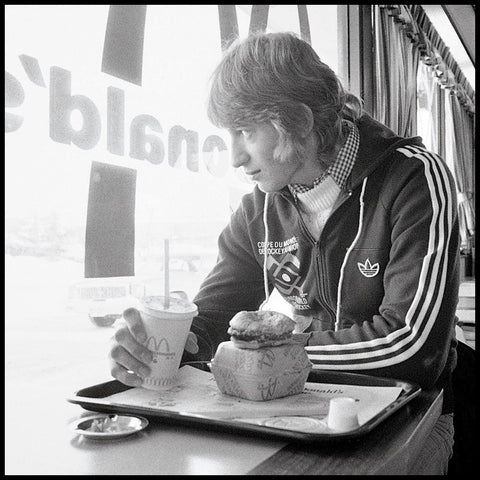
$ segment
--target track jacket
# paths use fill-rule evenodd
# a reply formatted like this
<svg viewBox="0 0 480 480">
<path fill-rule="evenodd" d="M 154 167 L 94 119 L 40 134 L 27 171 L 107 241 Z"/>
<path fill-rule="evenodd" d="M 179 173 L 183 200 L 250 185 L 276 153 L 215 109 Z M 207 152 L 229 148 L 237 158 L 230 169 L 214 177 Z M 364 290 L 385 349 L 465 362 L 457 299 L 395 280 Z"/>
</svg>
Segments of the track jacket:
<svg viewBox="0 0 480 480">
<path fill-rule="evenodd" d="M 455 184 L 452 176 L 443 160 L 424 148 L 419 137 L 401 138 L 366 114 L 357 123 L 360 134 L 360 144 L 357 158 L 348 182 L 348 190 L 341 192 L 319 238 L 313 238 L 304 223 L 293 198 L 287 187 L 278 192 L 266 194 L 256 188 L 242 198 L 241 204 L 220 236 L 217 263 L 202 285 L 194 301 L 199 309 L 199 316 L 194 319 L 192 330 L 198 335 L 200 351 L 196 358 L 212 359 L 218 343 L 229 339 L 227 332 L 229 319 L 240 310 L 257 310 L 274 286 L 294 308 L 294 313 L 304 319 L 311 333 L 306 350 L 314 368 L 384 376 L 418 383 L 423 388 L 444 387 L 448 393 L 450 374 L 456 363 L 455 315 L 459 283 L 459 238 Z M 444 398 L 444 412 L 449 409 L 449 401 Z"/>
</svg>

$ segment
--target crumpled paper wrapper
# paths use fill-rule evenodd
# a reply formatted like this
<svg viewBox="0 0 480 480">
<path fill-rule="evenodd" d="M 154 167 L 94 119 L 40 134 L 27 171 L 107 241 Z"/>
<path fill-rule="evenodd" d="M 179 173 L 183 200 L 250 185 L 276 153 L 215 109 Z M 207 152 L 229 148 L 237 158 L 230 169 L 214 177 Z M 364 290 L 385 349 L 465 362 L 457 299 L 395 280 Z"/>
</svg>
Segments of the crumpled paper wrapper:
<svg viewBox="0 0 480 480">
<path fill-rule="evenodd" d="M 211 364 L 211 369 L 219 389 L 222 393 L 250 400 L 265 401 L 301 393 L 303 389 L 312 365 L 303 346 L 298 344 L 287 344 L 270 347 L 264 347 L 254 350 L 236 348 L 230 341 L 221 343 L 218 347 L 214 358 Z"/>
</svg>

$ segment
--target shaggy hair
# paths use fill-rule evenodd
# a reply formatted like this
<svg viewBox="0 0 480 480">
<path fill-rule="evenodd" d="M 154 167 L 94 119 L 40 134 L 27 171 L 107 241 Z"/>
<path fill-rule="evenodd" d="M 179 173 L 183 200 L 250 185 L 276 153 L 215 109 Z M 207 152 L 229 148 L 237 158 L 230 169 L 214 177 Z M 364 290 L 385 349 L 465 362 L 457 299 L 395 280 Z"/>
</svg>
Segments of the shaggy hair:
<svg viewBox="0 0 480 480">
<path fill-rule="evenodd" d="M 221 61 L 213 73 L 207 110 L 210 121 L 215 125 L 222 128 L 241 129 L 251 124 L 270 122 L 280 134 L 279 159 L 284 160 L 292 157 L 302 158 L 303 146 L 302 127 L 305 123 L 305 105 L 311 109 L 314 123 L 313 128 L 318 138 L 318 154 L 332 152 L 338 139 L 343 137 L 342 124 L 343 119 L 354 121 L 362 114 L 362 104 L 358 98 L 344 90 L 336 75 L 319 57 L 310 45 L 293 34 L 294 33 L 258 33 L 252 34 L 242 41 L 237 39 L 226 51 Z"/>
</svg>

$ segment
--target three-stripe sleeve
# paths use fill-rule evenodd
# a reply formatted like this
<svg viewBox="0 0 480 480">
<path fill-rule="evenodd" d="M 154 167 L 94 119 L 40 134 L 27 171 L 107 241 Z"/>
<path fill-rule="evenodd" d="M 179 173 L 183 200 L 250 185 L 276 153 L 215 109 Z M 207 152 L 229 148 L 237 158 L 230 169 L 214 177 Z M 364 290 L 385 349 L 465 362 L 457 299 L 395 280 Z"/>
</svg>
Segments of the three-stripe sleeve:
<svg viewBox="0 0 480 480">
<path fill-rule="evenodd" d="M 437 155 L 417 146 L 406 146 L 397 150 L 408 157 L 420 160 L 423 164 L 432 213 L 428 233 L 428 246 L 422 262 L 411 303 L 406 314 L 404 326 L 384 336 L 356 343 L 306 346 L 306 351 L 315 368 L 330 369 L 360 370 L 387 367 L 407 360 L 420 350 L 425 343 L 432 329 L 439 311 L 447 282 L 448 250 L 454 218 L 453 214 L 455 207 L 452 193 L 454 189 L 446 166 Z"/>
</svg>

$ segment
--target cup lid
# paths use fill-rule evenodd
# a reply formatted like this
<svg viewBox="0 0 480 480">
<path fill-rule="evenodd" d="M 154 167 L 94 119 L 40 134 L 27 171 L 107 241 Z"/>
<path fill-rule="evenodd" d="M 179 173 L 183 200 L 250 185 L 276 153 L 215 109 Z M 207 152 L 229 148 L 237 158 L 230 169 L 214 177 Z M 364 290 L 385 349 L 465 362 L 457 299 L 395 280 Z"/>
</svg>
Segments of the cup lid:
<svg viewBox="0 0 480 480">
<path fill-rule="evenodd" d="M 166 307 L 165 297 L 160 295 L 154 295 L 150 296 L 146 296 L 140 299 L 139 304 L 140 308 L 147 313 L 154 314 L 152 315 L 166 313 L 180 316 L 189 315 L 196 315 L 198 311 L 197 305 L 185 298 L 179 298 L 173 296 L 169 297 L 169 303 Z"/>
</svg>

